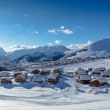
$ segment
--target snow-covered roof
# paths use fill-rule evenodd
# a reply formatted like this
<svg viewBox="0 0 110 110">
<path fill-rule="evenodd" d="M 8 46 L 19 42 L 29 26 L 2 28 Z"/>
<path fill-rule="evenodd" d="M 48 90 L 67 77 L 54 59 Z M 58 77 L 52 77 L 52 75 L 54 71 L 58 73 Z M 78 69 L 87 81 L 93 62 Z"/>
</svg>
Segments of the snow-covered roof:
<svg viewBox="0 0 110 110">
<path fill-rule="evenodd" d="M 50 75 L 48 75 L 47 78 L 50 79 L 56 79 L 56 76 Z"/>
<path fill-rule="evenodd" d="M 29 71 L 34 71 L 35 70 L 40 71 L 40 69 L 36 68 L 32 69 Z"/>
<path fill-rule="evenodd" d="M 1 71 L 0 74 L 0 76 L 4 76 L 4 77 L 8 75 L 9 72 L 7 71 Z"/>
<path fill-rule="evenodd" d="M 32 74 L 30 73 L 26 75 L 30 77 L 31 77 L 35 75 L 36 74 Z"/>
<path fill-rule="evenodd" d="M 7 77 L 1 77 L 0 79 L 5 79 L 9 81 L 11 81 L 11 78 Z"/>
<path fill-rule="evenodd" d="M 80 78 L 80 80 L 91 80 L 91 79 L 90 75 L 81 75 Z"/>
<path fill-rule="evenodd" d="M 105 76 L 108 75 L 110 75 L 110 72 L 106 71 L 101 71 L 101 74 Z"/>
<path fill-rule="evenodd" d="M 78 74 L 83 75 L 85 75 L 88 74 L 84 71 L 78 70 L 78 72 L 77 70 Z"/>
<path fill-rule="evenodd" d="M 106 69 L 103 67 L 99 67 L 98 69 L 99 71 L 104 70 Z"/>
<path fill-rule="evenodd" d="M 105 78 L 100 77 L 92 80 L 91 81 L 91 82 L 97 80 L 101 83 L 106 82 L 107 82 L 107 79 Z"/>
<path fill-rule="evenodd" d="M 62 71 L 63 71 L 63 68 L 61 67 L 57 67 L 59 68 L 55 68 L 56 71 L 56 69 Z"/>
<path fill-rule="evenodd" d="M 100 83 L 107 82 L 107 79 L 105 78 L 98 78 L 98 80 Z"/>
<path fill-rule="evenodd" d="M 84 71 L 84 69 L 80 68 L 75 68 L 75 71 Z"/>
<path fill-rule="evenodd" d="M 51 70 L 47 69 L 40 69 L 40 72 L 44 71 L 45 72 L 49 72 Z"/>
<path fill-rule="evenodd" d="M 93 69 L 92 72 L 97 73 L 101 72 L 100 71 L 99 69 Z"/>
<path fill-rule="evenodd" d="M 20 74 L 22 75 L 18 75 L 22 78 L 25 79 L 26 75 L 25 77 L 25 74 Z"/>
<path fill-rule="evenodd" d="M 21 71 L 22 74 L 24 74 L 28 73 L 28 71 Z"/>
<path fill-rule="evenodd" d="M 20 73 L 22 72 L 20 71 L 13 71 L 13 74 Z"/>
</svg>

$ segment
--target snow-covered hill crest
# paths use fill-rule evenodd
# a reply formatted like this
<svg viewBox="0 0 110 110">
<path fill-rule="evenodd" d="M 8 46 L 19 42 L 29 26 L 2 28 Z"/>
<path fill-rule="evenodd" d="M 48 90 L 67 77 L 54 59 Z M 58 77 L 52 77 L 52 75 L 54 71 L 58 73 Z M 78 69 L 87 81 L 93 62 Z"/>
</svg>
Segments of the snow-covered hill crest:
<svg viewBox="0 0 110 110">
<path fill-rule="evenodd" d="M 110 55 L 110 38 L 105 39 L 99 40 L 87 46 L 82 49 L 76 51 L 72 51 L 62 58 L 70 58 L 81 57 L 85 57 L 89 56 L 94 57 L 98 56 L 101 57 Z"/>
<path fill-rule="evenodd" d="M 88 50 L 90 51 L 94 51 L 92 52 L 97 51 L 108 51 L 106 52 L 110 53 L 110 38 L 105 39 L 99 40 L 95 42 L 88 46 Z"/>
</svg>

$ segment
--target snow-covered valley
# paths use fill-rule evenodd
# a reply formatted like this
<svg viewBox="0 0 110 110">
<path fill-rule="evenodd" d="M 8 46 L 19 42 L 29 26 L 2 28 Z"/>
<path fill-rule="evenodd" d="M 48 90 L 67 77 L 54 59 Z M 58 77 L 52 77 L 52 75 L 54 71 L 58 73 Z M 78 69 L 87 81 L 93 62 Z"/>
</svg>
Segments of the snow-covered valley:
<svg viewBox="0 0 110 110">
<path fill-rule="evenodd" d="M 15 61 L 1 58 L 0 65 L 0 110 L 51 110 L 49 109 L 56 110 L 110 110 L 110 82 L 110 52 L 108 48 L 110 40 L 110 38 L 101 40 L 95 42 L 82 49 L 74 51 L 70 50 L 63 46 L 56 46 L 50 47 L 46 46 L 31 50 L 17 50 L 8 55 L 15 59 L 15 58 L 21 57 L 20 61 Z M 35 58 L 34 61 L 38 56 L 42 62 L 28 62 L 26 58 Z M 58 57 L 62 55 L 61 59 L 55 61 L 47 59 L 49 58 L 52 59 Z M 2 53 L 5 52 L 1 49 Z M 43 51 L 45 52 L 43 56 Z M 62 50 L 62 53 L 59 52 Z M 20 56 L 24 55 L 24 57 Z M 3 56 L 6 54 L 2 55 Z M 28 55 L 25 54 L 30 54 Z"/>
<path fill-rule="evenodd" d="M 10 84 L 1 84 L 0 87 L 0 109 L 7 110 L 20 110 L 45 110 L 43 109 L 48 110 L 52 109 L 55 110 L 59 109 L 66 110 L 109 110 L 110 108 L 110 103 L 109 105 L 110 99 L 110 84 L 100 87 L 93 87 L 88 84 L 79 84 L 76 79 L 78 79 L 73 75 L 67 73 L 74 72 L 75 70 L 75 68 L 79 68 L 80 67 L 85 69 L 88 68 L 93 67 L 91 68 L 106 67 L 108 70 L 110 66 L 110 60 L 106 59 L 100 59 L 102 60 L 91 61 L 73 64 L 70 64 L 61 66 L 59 66 L 64 68 L 64 72 L 60 77 L 60 79 L 58 83 L 56 84 L 40 83 L 42 84 L 36 83 L 32 83 L 28 81 L 27 81 L 23 83 L 18 83 L 14 82 Z M 109 84 L 109 79 L 110 78 L 107 78 Z M 54 69 L 52 68 L 47 68 L 50 69 Z"/>
</svg>

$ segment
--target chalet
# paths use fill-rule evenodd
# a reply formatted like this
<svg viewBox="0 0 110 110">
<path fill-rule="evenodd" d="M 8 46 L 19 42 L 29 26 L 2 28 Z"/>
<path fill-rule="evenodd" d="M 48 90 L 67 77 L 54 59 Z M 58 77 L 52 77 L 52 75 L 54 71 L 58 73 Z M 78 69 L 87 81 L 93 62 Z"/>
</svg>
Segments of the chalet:
<svg viewBox="0 0 110 110">
<path fill-rule="evenodd" d="M 100 78 L 99 76 L 99 78 L 91 80 L 90 82 L 91 86 L 95 86 L 95 87 L 99 86 L 103 86 L 108 84 L 107 81 L 107 79 L 105 78 Z"/>
<path fill-rule="evenodd" d="M 100 71 L 100 77 L 110 77 L 110 72 L 106 71 Z"/>
<path fill-rule="evenodd" d="M 89 72 L 93 70 L 93 68 L 88 68 L 88 70 Z"/>
<path fill-rule="evenodd" d="M 43 70 L 40 70 L 40 74 L 43 75 L 50 74 L 50 70 L 45 69 L 41 69 Z"/>
<path fill-rule="evenodd" d="M 25 82 L 27 78 L 26 74 L 20 74 L 22 75 L 18 75 L 15 79 L 16 82 Z"/>
<path fill-rule="evenodd" d="M 97 68 L 98 69 L 93 69 L 92 72 L 92 74 L 100 74 L 100 70 Z"/>
<path fill-rule="evenodd" d="M 75 73 L 78 78 L 80 78 L 81 75 L 87 75 L 87 73 L 81 68 L 77 68 L 79 69 L 76 69 Z"/>
<path fill-rule="evenodd" d="M 14 71 L 13 75 L 15 78 L 19 75 L 21 75 L 21 72 L 19 71 L 15 72 Z"/>
<path fill-rule="evenodd" d="M 107 69 L 103 67 L 98 67 L 100 68 L 96 68 L 100 71 L 105 71 Z"/>
<path fill-rule="evenodd" d="M 3 84 L 11 83 L 11 79 L 7 77 L 3 77 L 1 78 L 0 79 L 0 83 Z"/>
<path fill-rule="evenodd" d="M 31 74 L 37 74 L 41 71 L 38 69 L 33 69 L 31 72 Z"/>
<path fill-rule="evenodd" d="M 61 75 L 63 72 L 63 68 L 57 68 L 53 70 L 53 73 L 59 73 Z"/>
<path fill-rule="evenodd" d="M 85 84 L 89 84 L 91 79 L 90 75 L 81 75 L 79 79 L 79 83 Z"/>
<path fill-rule="evenodd" d="M 49 74 L 51 75 L 48 75 L 47 79 L 48 83 L 52 84 L 56 84 L 59 80 L 59 79 L 58 75 L 54 74 Z"/>
<path fill-rule="evenodd" d="M 4 77 L 8 76 L 9 72 L 7 71 L 1 71 L 0 73 L 0 77 Z"/>
</svg>

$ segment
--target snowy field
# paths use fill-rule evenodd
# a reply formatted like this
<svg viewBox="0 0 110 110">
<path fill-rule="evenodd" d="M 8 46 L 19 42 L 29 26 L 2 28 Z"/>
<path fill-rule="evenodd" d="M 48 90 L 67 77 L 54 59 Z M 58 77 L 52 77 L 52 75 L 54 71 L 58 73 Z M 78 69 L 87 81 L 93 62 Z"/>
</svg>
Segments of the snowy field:
<svg viewBox="0 0 110 110">
<path fill-rule="evenodd" d="M 73 72 L 75 69 L 76 68 L 80 67 L 85 69 L 88 68 L 92 67 L 93 68 L 101 67 L 110 68 L 110 60 L 105 59 L 102 60 L 92 61 L 74 64 L 64 65 L 66 66 L 60 66 L 63 67 L 65 72 L 64 74 L 60 76 L 60 79 L 58 83 L 54 85 L 48 84 L 49 83 L 36 84 L 38 83 L 34 84 L 29 82 L 28 81 L 23 83 L 3 84 L 0 85 L 0 110 L 110 110 L 110 85 L 108 85 L 101 87 L 91 87 L 90 85 L 86 85 L 80 84 L 76 81 L 76 78 L 69 74 L 66 73 L 70 72 Z M 108 81 L 109 83 L 109 79 L 108 77 Z"/>
</svg>

